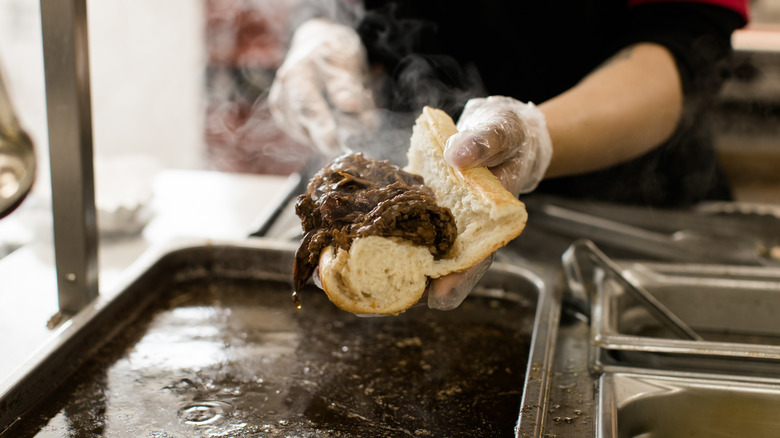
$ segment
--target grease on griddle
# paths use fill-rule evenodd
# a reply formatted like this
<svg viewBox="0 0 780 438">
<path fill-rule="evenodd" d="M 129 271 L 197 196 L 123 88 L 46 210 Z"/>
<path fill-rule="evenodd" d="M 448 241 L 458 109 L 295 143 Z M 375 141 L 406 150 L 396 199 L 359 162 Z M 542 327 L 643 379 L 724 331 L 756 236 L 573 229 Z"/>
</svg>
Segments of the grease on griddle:
<svg viewBox="0 0 780 438">
<path fill-rule="evenodd" d="M 420 436 L 512 437 L 520 408 L 534 313 L 532 304 L 471 296 L 459 308 L 449 312 L 430 312 L 425 309 L 411 309 L 398 318 L 359 318 L 332 305 L 325 295 L 307 287 L 307 307 L 299 311 L 291 309 L 285 283 L 200 279 L 170 288 L 160 285 L 149 291 L 157 297 L 169 293 L 170 300 L 160 299 L 138 321 L 97 352 L 42 405 L 15 424 L 7 436 L 21 437 L 76 436 L 277 436 L 357 438 L 371 436 L 403 437 Z"/>
</svg>

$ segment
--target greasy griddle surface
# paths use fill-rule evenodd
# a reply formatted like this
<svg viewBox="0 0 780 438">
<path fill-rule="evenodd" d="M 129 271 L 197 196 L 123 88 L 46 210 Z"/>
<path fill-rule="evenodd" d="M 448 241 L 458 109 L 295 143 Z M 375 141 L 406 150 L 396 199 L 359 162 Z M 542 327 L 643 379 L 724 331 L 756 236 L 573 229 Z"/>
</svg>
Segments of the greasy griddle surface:
<svg viewBox="0 0 780 438">
<path fill-rule="evenodd" d="M 167 297 L 91 358 L 43 406 L 23 419 L 11 436 L 62 437 L 66 436 L 145 437 L 239 436 L 352 437 L 385 436 L 439 437 L 446 436 L 512 436 L 520 407 L 534 311 L 532 302 L 470 297 L 459 309 L 447 313 L 417 307 L 397 317 L 364 318 L 334 308 L 319 290 L 308 289 L 303 292 L 303 308 L 299 310 L 291 304 L 288 284 L 254 281 L 202 280 L 165 287 L 160 293 Z"/>
</svg>

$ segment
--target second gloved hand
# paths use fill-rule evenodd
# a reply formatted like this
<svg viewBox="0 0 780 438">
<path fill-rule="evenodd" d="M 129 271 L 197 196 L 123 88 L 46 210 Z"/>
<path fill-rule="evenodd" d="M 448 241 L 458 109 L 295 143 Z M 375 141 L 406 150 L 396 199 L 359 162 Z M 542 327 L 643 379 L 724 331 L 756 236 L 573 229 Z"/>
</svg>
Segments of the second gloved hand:
<svg viewBox="0 0 780 438">
<path fill-rule="evenodd" d="M 334 156 L 343 152 L 339 129 L 349 125 L 351 129 L 364 122 L 360 119 L 374 108 L 370 92 L 364 86 L 368 68 L 365 50 L 358 35 L 352 28 L 322 19 L 313 19 L 304 23 L 296 30 L 284 62 L 278 70 L 270 91 L 268 100 L 273 117 L 277 124 L 296 140 L 304 144 L 312 145 L 327 156 Z"/>
<path fill-rule="evenodd" d="M 459 132 L 448 139 L 444 153 L 445 158 L 451 166 L 461 169 L 485 165 L 514 196 L 532 191 L 543 178 L 552 156 L 552 144 L 543 113 L 531 103 L 527 104 L 508 97 L 492 96 L 487 98 L 471 99 L 467 104 L 457 124 Z M 428 307 L 441 310 L 450 310 L 459 306 L 490 266 L 493 257 L 489 257 L 468 270 L 438 278 L 431 282 L 428 289 Z"/>
</svg>

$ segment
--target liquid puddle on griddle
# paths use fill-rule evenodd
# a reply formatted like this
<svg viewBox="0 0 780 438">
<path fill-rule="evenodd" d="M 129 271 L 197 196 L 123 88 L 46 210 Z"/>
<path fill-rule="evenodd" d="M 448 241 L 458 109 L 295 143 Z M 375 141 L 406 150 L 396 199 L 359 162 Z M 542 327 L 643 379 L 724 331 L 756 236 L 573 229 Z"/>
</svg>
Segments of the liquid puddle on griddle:
<svg viewBox="0 0 780 438">
<path fill-rule="evenodd" d="M 45 404 L 19 422 L 8 437 L 235 437 L 239 436 L 340 437 L 370 437 L 513 436 L 521 401 L 534 312 L 533 304 L 487 298 L 469 298 L 456 310 L 442 313 L 419 306 L 397 317 L 361 318 L 335 308 L 318 289 L 303 290 L 301 310 L 290 303 L 289 285 L 273 282 L 210 280 L 176 285 L 169 293 L 170 299 L 157 305 L 85 363 Z"/>
</svg>

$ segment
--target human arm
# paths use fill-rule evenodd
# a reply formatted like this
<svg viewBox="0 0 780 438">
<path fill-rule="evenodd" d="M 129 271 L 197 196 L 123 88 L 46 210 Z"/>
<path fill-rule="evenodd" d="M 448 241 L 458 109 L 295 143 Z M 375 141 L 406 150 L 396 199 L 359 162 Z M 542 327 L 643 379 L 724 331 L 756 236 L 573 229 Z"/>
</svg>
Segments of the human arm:
<svg viewBox="0 0 780 438">
<path fill-rule="evenodd" d="M 539 105 L 540 110 L 544 113 L 549 133 L 554 146 L 551 162 L 544 177 L 551 177 L 578 174 L 606 168 L 635 158 L 656 147 L 672 134 L 682 116 L 683 94 L 678 71 L 673 56 L 662 46 L 652 43 L 640 43 L 623 49 L 569 90 Z"/>
<path fill-rule="evenodd" d="M 543 177 L 577 174 L 610 166 L 638 156 L 655 147 L 672 134 L 680 118 L 682 107 L 682 89 L 673 57 L 663 47 L 653 44 L 638 44 L 622 50 L 568 91 L 536 107 L 507 97 L 495 96 L 470 101 L 458 123 L 459 133 L 449 139 L 444 156 L 453 167 L 466 168 L 478 165 L 487 165 L 507 189 L 515 195 L 532 191 Z M 433 280 L 428 291 L 428 307 L 445 310 L 458 307 L 493 261 L 489 258 L 466 271 Z"/>
<path fill-rule="evenodd" d="M 545 114 L 555 150 L 547 177 L 579 173 L 609 167 L 637 156 L 667 139 L 675 128 L 684 129 L 697 119 L 697 115 L 710 105 L 729 69 L 730 41 L 732 32 L 746 23 L 747 9 L 745 0 L 699 0 L 695 1 L 629 0 L 627 10 L 609 38 L 613 54 L 605 62 L 593 61 L 601 65 L 579 79 L 574 86 L 545 101 L 535 100 Z M 566 70 L 565 64 L 559 63 L 557 69 Z M 590 153 L 605 150 L 607 155 Z M 676 124 L 670 128 L 670 122 L 676 117 Z M 475 165 L 481 161 L 477 158 L 470 164 Z M 452 164 L 468 166 L 468 162 Z M 671 93 L 679 92 L 676 98 Z"/>
<path fill-rule="evenodd" d="M 743 17 L 710 6 L 690 5 L 680 6 L 692 14 L 702 16 L 698 21 L 685 21 L 688 15 L 665 21 L 668 29 L 658 29 L 656 17 L 677 5 L 667 4 L 642 9 L 646 14 L 636 19 L 637 31 L 625 37 L 629 44 L 568 90 L 540 105 L 553 146 L 552 160 L 544 175 L 550 177 L 579 174 L 602 169 L 631 160 L 657 147 L 674 134 L 676 129 L 687 122 L 685 114 L 695 113 L 714 92 L 719 82 L 719 64 L 728 52 L 728 38 L 733 29 L 744 24 Z M 467 167 L 484 164 L 492 166 L 523 153 L 527 147 L 536 147 L 533 143 L 495 143 L 483 149 L 466 148 L 471 134 L 476 139 L 495 128 L 488 125 L 481 131 L 463 135 L 460 142 L 453 142 L 452 147 L 461 151 L 449 151 L 450 163 L 456 167 Z M 459 302 L 465 297 L 484 269 L 461 273 L 458 278 L 446 277 L 433 282 L 429 291 L 429 305 L 437 308 L 437 302 Z M 523 139 L 522 135 L 504 134 L 496 137 Z M 539 181 L 526 181 L 531 188 Z"/>
<path fill-rule="evenodd" d="M 451 165 L 463 168 L 481 164 L 489 166 L 506 188 L 516 194 L 533 190 L 542 178 L 582 173 L 614 165 L 640 155 L 655 147 L 671 135 L 679 121 L 682 108 L 682 90 L 674 60 L 667 50 L 655 44 L 638 44 L 622 50 L 572 88 L 558 96 L 541 104 L 536 113 L 524 103 L 508 98 L 479 99 L 489 112 L 492 100 L 504 107 L 475 122 L 459 119 L 459 127 L 473 128 L 454 135 L 448 143 L 445 155 Z M 444 310 L 456 308 L 473 288 L 492 262 L 492 256 L 469 270 L 432 280 L 428 292 L 428 307 Z M 543 121 L 532 130 L 525 129 L 529 118 L 536 116 Z M 553 158 L 537 163 L 532 162 L 533 157 L 551 152 Z M 469 118 L 474 114 L 467 106 L 463 116 Z M 506 125 L 506 117 L 517 119 L 515 124 Z M 513 126 L 508 131 L 501 127 Z M 541 141 L 531 137 L 542 137 Z"/>
</svg>

